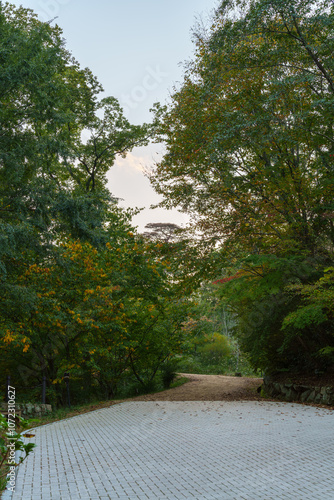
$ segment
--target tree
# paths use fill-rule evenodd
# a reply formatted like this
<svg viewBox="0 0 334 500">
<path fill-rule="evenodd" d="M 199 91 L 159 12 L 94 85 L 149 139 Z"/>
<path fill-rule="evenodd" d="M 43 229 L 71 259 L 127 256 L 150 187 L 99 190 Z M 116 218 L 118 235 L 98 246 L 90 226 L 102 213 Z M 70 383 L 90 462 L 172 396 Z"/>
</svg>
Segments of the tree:
<svg viewBox="0 0 334 500">
<path fill-rule="evenodd" d="M 311 284 L 324 277 L 324 269 L 333 264 L 334 232 L 333 220 L 334 178 L 333 162 L 334 156 L 333 115 L 334 91 L 333 39 L 334 17 L 333 3 L 329 1 L 281 0 L 226 1 L 220 3 L 209 33 L 196 32 L 196 57 L 187 67 L 183 84 L 172 96 L 169 107 L 158 110 L 163 117 L 160 132 L 166 143 L 166 153 L 151 179 L 155 189 L 165 197 L 163 205 L 179 207 L 193 216 L 195 232 L 200 231 L 210 247 L 208 259 L 211 276 L 227 278 L 241 272 L 240 278 L 224 286 L 226 290 L 238 289 L 241 296 L 234 295 L 234 304 L 239 314 L 239 329 L 249 349 L 257 340 L 258 355 L 269 347 L 270 337 L 275 339 L 268 355 L 260 363 L 254 352 L 254 363 L 263 368 L 269 366 L 291 367 L 297 356 L 299 368 L 317 366 L 321 361 L 312 350 L 317 345 L 317 352 L 334 341 L 331 335 L 304 331 L 307 341 L 294 338 L 294 348 L 280 357 L 277 352 L 286 348 L 285 336 L 281 329 L 285 316 L 300 306 L 300 297 L 291 295 L 285 288 L 292 283 Z M 269 323 L 276 322 L 265 336 L 263 323 L 253 328 L 247 328 L 247 319 L 259 303 L 274 302 L 279 299 L 275 314 L 262 315 Z"/>
<path fill-rule="evenodd" d="M 109 97 L 101 100 L 96 107 L 94 116 L 88 126 L 89 137 L 85 143 L 80 140 L 76 142 L 73 152 L 73 159 L 79 163 L 70 165 L 68 159 L 64 159 L 67 168 L 78 185 L 88 192 L 103 188 L 106 183 L 105 175 L 114 163 L 116 156 L 120 155 L 123 157 L 136 146 L 147 145 L 151 132 L 152 126 L 144 125 L 131 125 L 123 115 L 123 111 L 116 98 Z M 97 115 L 102 111 L 103 115 L 102 119 Z"/>
<path fill-rule="evenodd" d="M 0 83 L 1 106 L 0 113 L 1 134 L 0 139 L 1 212 L 2 232 L 6 234 L 1 254 L 12 256 L 13 249 L 19 251 L 28 247 L 43 252 L 56 238 L 59 233 L 71 233 L 73 237 L 94 238 L 94 231 L 103 227 L 105 207 L 110 201 L 110 195 L 105 188 L 106 182 L 105 175 L 119 153 L 124 155 L 136 145 L 146 144 L 149 133 L 149 126 L 133 126 L 123 117 L 121 108 L 115 98 L 97 99 L 102 87 L 88 69 L 82 69 L 65 47 L 60 27 L 40 22 L 31 10 L 14 7 L 7 3 L 0 5 L 1 56 L 0 69 L 3 76 Z M 8 266 L 9 262 L 2 261 L 2 266 Z M 102 110 L 103 118 L 99 117 Z"/>
<path fill-rule="evenodd" d="M 2 219 L 3 230 L 12 241 L 11 247 L 19 249 L 36 244 L 40 249 L 45 248 L 45 237 L 52 232 L 52 210 L 60 193 L 65 194 L 70 176 L 61 170 L 61 159 L 69 153 L 74 139 L 80 136 L 82 130 L 93 119 L 97 96 L 101 88 L 89 70 L 81 70 L 78 64 L 65 49 L 60 29 L 38 21 L 30 10 L 21 8 L 16 9 L 7 3 L 0 3 L 1 55 L 0 63 L 2 77 L 0 87 L 1 103 L 0 118 L 1 128 L 0 147 Z M 44 232 L 43 245 L 39 240 L 40 232 Z M 47 241 L 55 237 L 52 233 Z"/>
<path fill-rule="evenodd" d="M 150 246 L 128 229 L 127 220 L 119 216 L 117 231 L 114 225 L 110 231 L 110 237 L 105 246 L 96 248 L 90 243 L 68 238 L 60 243 L 47 265 L 31 264 L 18 279 L 19 286 L 29 290 L 31 301 L 19 310 L 8 311 L 4 325 L 5 330 L 0 349 L 1 371 L 8 369 L 18 387 L 22 386 L 22 380 L 29 386 L 41 383 L 42 377 L 46 375 L 49 385 L 48 394 L 53 403 L 61 401 L 62 379 L 64 372 L 70 371 L 76 400 L 89 399 L 92 395 L 109 398 L 116 394 L 121 381 L 132 377 L 145 388 L 154 379 L 162 363 L 176 355 L 182 347 L 183 335 L 182 325 L 187 315 L 187 303 L 175 298 L 174 287 L 165 271 L 167 265 L 155 259 L 153 242 Z"/>
<path fill-rule="evenodd" d="M 297 313 L 302 313 L 301 308 L 302 303 L 301 298 L 294 290 L 298 290 L 302 283 L 315 283 L 323 271 L 323 267 L 313 260 L 305 260 L 297 256 L 279 257 L 272 255 L 246 257 L 237 272 L 228 277 L 217 281 L 218 292 L 223 300 L 227 301 L 237 320 L 235 331 L 243 351 L 249 354 L 253 366 L 269 373 L 281 370 L 285 371 L 310 372 L 331 365 L 329 357 L 322 352 L 324 348 L 333 345 L 333 336 L 329 327 L 330 321 L 321 325 L 314 322 L 317 316 L 304 309 L 304 319 L 303 328 L 285 328 L 286 318 L 292 318 Z"/>
<path fill-rule="evenodd" d="M 205 40 L 198 35 L 196 59 L 187 70 L 182 88 L 174 93 L 170 107 L 165 112 L 161 133 L 165 138 L 167 152 L 152 178 L 156 190 L 165 196 L 164 205 L 178 206 L 194 215 L 196 225 L 215 241 L 223 239 L 227 243 L 240 246 L 250 252 L 284 251 L 292 246 L 301 251 L 317 252 L 319 239 L 324 239 L 323 252 L 328 245 L 333 245 L 333 224 L 329 217 L 332 210 L 333 188 L 333 126 L 331 108 L 333 101 L 332 79 L 333 62 L 330 56 L 333 41 L 330 35 L 333 24 L 333 14 L 324 10 L 325 3 L 263 1 L 249 2 L 242 18 L 233 21 L 228 18 L 234 2 L 223 2 L 218 12 L 211 32 Z"/>
<path fill-rule="evenodd" d="M 82 276 L 75 273 L 75 265 L 66 260 L 60 250 L 62 242 L 73 241 L 85 249 L 87 261 L 97 251 L 105 250 L 107 244 L 124 248 L 124 235 L 131 231 L 129 211 L 122 211 L 117 205 L 117 201 L 106 188 L 106 173 L 112 166 L 117 155 L 124 155 L 135 146 L 147 144 L 153 125 L 133 126 L 126 120 L 116 99 L 109 97 L 99 100 L 99 94 L 103 89 L 89 69 L 81 69 L 77 62 L 67 50 L 59 27 L 40 22 L 31 10 L 0 2 L 0 255 L 1 296 L 0 301 L 0 337 L 2 370 L 15 366 L 15 362 L 25 367 L 21 374 L 37 373 L 37 378 L 44 374 L 53 380 L 77 341 L 84 332 L 84 328 L 69 311 L 75 311 L 71 304 L 83 305 L 82 290 L 77 289 L 80 282 L 85 290 L 92 283 L 99 286 L 84 268 Z M 67 340 L 66 336 L 71 326 L 74 334 Z M 65 278 L 67 270 L 71 274 Z M 74 275 L 78 283 L 73 282 Z"/>
</svg>

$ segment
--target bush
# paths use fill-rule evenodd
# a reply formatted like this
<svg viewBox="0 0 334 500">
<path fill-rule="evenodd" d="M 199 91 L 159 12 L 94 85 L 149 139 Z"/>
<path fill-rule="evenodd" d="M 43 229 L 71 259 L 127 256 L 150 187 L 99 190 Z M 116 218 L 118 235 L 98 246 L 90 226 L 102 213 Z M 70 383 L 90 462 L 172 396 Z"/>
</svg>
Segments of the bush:
<svg viewBox="0 0 334 500">
<path fill-rule="evenodd" d="M 225 336 L 218 333 L 214 333 L 213 335 L 209 335 L 205 336 L 205 343 L 199 348 L 198 353 L 203 364 L 212 365 L 218 365 L 222 364 L 224 360 L 229 358 L 231 354 L 231 348 L 230 344 L 228 340 Z"/>
<path fill-rule="evenodd" d="M 170 386 L 175 379 L 177 374 L 176 372 L 177 368 L 177 362 L 174 360 L 169 360 L 164 363 L 161 368 L 161 378 L 163 386 L 166 389 L 170 388 Z"/>
</svg>

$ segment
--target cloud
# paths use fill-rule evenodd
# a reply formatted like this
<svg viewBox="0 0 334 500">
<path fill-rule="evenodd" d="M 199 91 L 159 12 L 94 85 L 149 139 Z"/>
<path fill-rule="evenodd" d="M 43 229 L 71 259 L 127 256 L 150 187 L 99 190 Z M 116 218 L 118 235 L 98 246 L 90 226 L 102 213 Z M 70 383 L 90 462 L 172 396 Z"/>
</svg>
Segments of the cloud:
<svg viewBox="0 0 334 500">
<path fill-rule="evenodd" d="M 118 157 L 116 158 L 114 166 L 118 167 L 125 168 L 133 172 L 135 171 L 139 172 L 144 173 L 158 161 L 162 158 L 162 146 L 160 145 L 152 144 L 150 145 L 136 148 L 131 152 L 127 154 L 126 158 Z"/>
<path fill-rule="evenodd" d="M 148 159 L 143 156 L 138 156 L 132 153 L 128 153 L 126 157 L 127 158 L 117 157 L 114 166 L 117 167 L 124 169 L 124 168 L 133 171 L 137 171 L 143 173 L 145 172 L 147 165 L 147 160 Z"/>
</svg>

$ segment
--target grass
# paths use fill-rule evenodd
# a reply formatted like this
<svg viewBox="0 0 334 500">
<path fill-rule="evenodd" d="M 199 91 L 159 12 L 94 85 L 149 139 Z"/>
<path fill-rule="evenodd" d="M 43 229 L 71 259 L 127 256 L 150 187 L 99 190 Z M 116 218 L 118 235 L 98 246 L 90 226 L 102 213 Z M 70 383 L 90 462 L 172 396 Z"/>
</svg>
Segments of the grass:
<svg viewBox="0 0 334 500">
<path fill-rule="evenodd" d="M 188 378 L 179 376 L 175 381 L 171 384 L 170 389 L 175 388 L 181 386 L 190 380 Z"/>
</svg>

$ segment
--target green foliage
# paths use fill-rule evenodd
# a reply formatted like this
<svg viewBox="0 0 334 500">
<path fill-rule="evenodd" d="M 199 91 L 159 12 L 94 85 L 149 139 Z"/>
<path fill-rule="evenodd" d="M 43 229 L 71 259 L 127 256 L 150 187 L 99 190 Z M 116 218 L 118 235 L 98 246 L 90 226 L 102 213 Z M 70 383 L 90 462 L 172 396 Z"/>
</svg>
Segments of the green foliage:
<svg viewBox="0 0 334 500">
<path fill-rule="evenodd" d="M 237 318 L 235 331 L 243 349 L 250 354 L 250 359 L 254 367 L 268 372 L 280 370 L 310 371 L 324 367 L 330 363 L 330 356 L 327 356 L 333 346 L 333 338 L 332 329 L 333 319 L 327 310 L 333 307 L 330 301 L 323 300 L 321 292 L 316 294 L 315 291 L 324 288 L 324 297 L 328 294 L 332 279 L 329 272 L 326 278 L 322 277 L 322 267 L 321 263 L 295 258 L 260 257 L 245 259 L 234 279 L 219 286 L 219 293 L 231 304 Z"/>
<path fill-rule="evenodd" d="M 205 364 L 212 364 L 216 365 L 221 364 L 223 360 L 231 355 L 231 348 L 229 344 L 228 339 L 224 336 L 215 332 L 212 336 L 205 336 L 203 344 L 199 347 L 198 352 L 199 356 Z"/>
<path fill-rule="evenodd" d="M 191 215 L 198 249 L 196 271 L 188 267 L 190 278 L 219 279 L 225 303 L 232 307 L 236 323 L 235 332 L 255 368 L 272 371 L 279 369 L 313 370 L 323 363 L 333 363 L 333 317 L 330 304 L 333 298 L 330 285 L 320 286 L 326 268 L 333 266 L 334 231 L 333 220 L 334 207 L 333 130 L 334 80 L 333 50 L 334 10 L 331 1 L 269 0 L 235 1 L 226 0 L 218 7 L 209 31 L 195 33 L 196 49 L 194 60 L 187 65 L 183 83 L 173 94 L 169 106 L 156 108 L 161 119 L 160 138 L 166 143 L 166 153 L 152 177 L 153 187 L 164 196 L 163 206 L 180 208 Z"/>
<path fill-rule="evenodd" d="M 15 271 L 27 261 L 32 261 L 47 257 L 51 253 L 58 238 L 67 235 L 100 244 L 106 222 L 105 216 L 112 199 L 106 188 L 106 172 L 113 164 L 117 154 L 124 155 L 136 145 L 146 144 L 150 133 L 150 126 L 132 126 L 124 117 L 118 101 L 111 97 L 98 100 L 102 87 L 88 69 L 82 69 L 65 47 L 60 27 L 40 22 L 31 10 L 1 2 L 0 11 L 0 70 L 3 77 L 0 84 L 1 105 L 0 110 L 0 226 L 1 230 L 0 253 L 0 267 L 5 286 L 11 285 L 11 277 L 15 282 Z"/>
<path fill-rule="evenodd" d="M 121 209 L 106 187 L 106 175 L 118 155 L 124 156 L 135 146 L 146 145 L 155 125 L 132 125 L 127 121 L 117 100 L 111 97 L 98 100 L 102 87 L 88 69 L 83 70 L 66 49 L 60 28 L 38 20 L 31 10 L 0 2 L 0 97 L 0 275 L 1 285 L 0 308 L 0 377 L 10 373 L 14 384 L 19 388 L 26 387 L 29 397 L 34 397 L 34 391 L 27 388 L 41 383 L 43 375 L 48 379 L 47 399 L 54 404 L 66 403 L 66 392 L 62 374 L 70 370 L 74 399 L 87 400 L 97 394 L 106 398 L 112 398 L 125 378 L 134 377 L 140 385 L 147 388 L 153 382 L 161 364 L 180 350 L 183 339 L 182 324 L 186 317 L 187 301 L 180 297 L 168 272 L 166 259 L 158 251 L 158 246 L 137 236 L 130 224 L 132 213 Z"/>
<path fill-rule="evenodd" d="M 173 359 L 175 360 L 166 360 L 162 365 L 160 370 L 161 372 L 161 377 L 164 389 L 169 389 L 171 385 L 175 379 L 177 375 L 177 367 L 178 365 L 177 360 Z"/>
<path fill-rule="evenodd" d="M 16 467 L 22 463 L 32 451 L 35 446 L 33 443 L 24 443 L 21 434 L 15 431 L 9 430 L 8 422 L 4 415 L 0 414 L 0 492 L 6 489 L 6 486 L 9 480 L 7 476 L 10 472 L 14 471 Z M 31 420 L 26 420 L 20 417 L 19 422 L 20 432 L 28 427 L 35 421 Z M 21 455 L 18 463 L 15 462 L 15 455 L 14 451 L 19 451 L 24 452 L 23 456 Z"/>
<path fill-rule="evenodd" d="M 123 233 L 119 231 L 117 247 L 108 242 L 104 248 L 96 249 L 88 243 L 68 240 L 59 246 L 56 258 L 48 267 L 33 265 L 29 267 L 19 281 L 35 292 L 33 308 L 11 318 L 11 326 L 4 331 L 2 355 L 7 357 L 3 369 L 8 369 L 16 383 L 22 385 L 21 376 L 26 385 L 36 385 L 44 374 L 51 383 L 48 396 L 55 403 L 66 400 L 65 385 L 63 381 L 63 372 L 71 371 L 71 386 L 75 401 L 83 403 L 80 394 L 87 398 L 97 393 L 106 398 L 113 397 L 124 378 L 129 377 L 129 370 L 143 387 L 147 387 L 154 379 L 161 364 L 172 355 L 179 352 L 183 343 L 182 325 L 187 316 L 187 301 L 177 301 L 164 264 L 156 261 L 149 245 L 136 237 L 132 232 Z"/>
<path fill-rule="evenodd" d="M 234 334 L 236 319 L 226 301 L 220 296 L 218 286 L 203 282 L 200 289 L 193 293 L 191 307 L 188 318 L 184 325 L 184 329 L 187 335 L 182 357 L 178 359 L 179 371 L 187 373 L 220 374 L 233 374 L 240 370 L 246 375 L 253 375 L 254 373 L 245 354 L 240 350 L 239 343 Z"/>
<path fill-rule="evenodd" d="M 307 341 L 307 336 L 311 334 L 314 337 L 319 339 L 315 352 L 323 367 L 334 362 L 334 336 L 333 331 L 334 309 L 334 268 L 331 267 L 324 270 L 323 276 L 311 284 L 297 284 L 287 287 L 289 294 L 299 299 L 299 304 L 298 308 L 287 315 L 282 322 L 282 329 L 289 340 L 296 337 L 303 339 L 303 342 Z"/>
<path fill-rule="evenodd" d="M 235 255 L 239 249 L 252 253 L 313 252 L 322 239 L 322 251 L 327 247 L 326 242 L 333 242 L 333 229 L 330 218 L 333 210 L 333 135 L 332 130 L 334 89 L 332 80 L 333 62 L 329 55 L 334 41 L 330 35 L 334 23 L 332 11 L 323 11 L 319 2 L 307 2 L 301 6 L 297 1 L 279 2 L 261 0 L 245 3 L 242 15 L 232 22 L 230 16 L 234 2 L 224 2 L 224 10 L 219 8 L 210 32 L 204 36 L 198 33 L 196 59 L 188 66 L 182 87 L 174 93 L 170 107 L 165 110 L 161 127 L 161 137 L 165 139 L 167 151 L 153 178 L 154 188 L 165 196 L 165 204 L 177 206 L 193 215 L 197 230 L 202 229 L 207 239 L 211 237 L 213 243 L 224 238 L 224 247 Z"/>
</svg>

